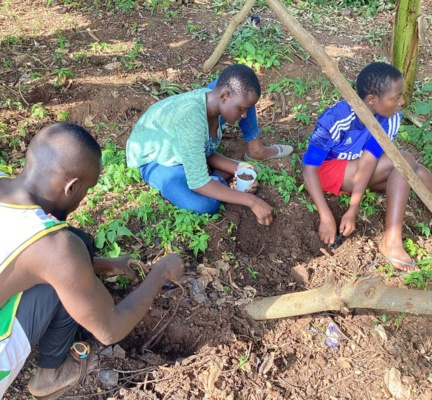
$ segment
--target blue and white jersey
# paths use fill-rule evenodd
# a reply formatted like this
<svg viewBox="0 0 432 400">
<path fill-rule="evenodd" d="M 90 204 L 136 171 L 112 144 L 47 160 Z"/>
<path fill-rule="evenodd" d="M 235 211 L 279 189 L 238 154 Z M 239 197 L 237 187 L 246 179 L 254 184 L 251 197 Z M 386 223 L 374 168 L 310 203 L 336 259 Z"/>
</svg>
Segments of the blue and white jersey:
<svg viewBox="0 0 432 400">
<path fill-rule="evenodd" d="M 379 159 L 383 153 L 383 150 L 366 126 L 362 123 L 349 104 L 344 100 L 336 104 L 322 113 L 318 120 L 314 131 L 309 138 L 309 146 L 306 152 L 303 156 L 303 165 L 321 166 L 324 161 L 336 159 L 343 160 L 354 160 L 360 158 L 364 150 L 367 150 Z M 389 118 L 376 114 L 375 117 L 389 137 L 392 141 L 396 138 L 402 117 L 400 112 Z"/>
</svg>

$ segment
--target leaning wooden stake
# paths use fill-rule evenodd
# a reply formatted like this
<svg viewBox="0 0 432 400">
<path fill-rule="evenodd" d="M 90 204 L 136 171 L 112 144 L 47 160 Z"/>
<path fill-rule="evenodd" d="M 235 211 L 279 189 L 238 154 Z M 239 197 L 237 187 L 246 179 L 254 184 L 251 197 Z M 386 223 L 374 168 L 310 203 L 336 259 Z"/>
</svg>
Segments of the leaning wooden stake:
<svg viewBox="0 0 432 400">
<path fill-rule="evenodd" d="M 248 314 L 255 320 L 262 320 L 289 317 L 327 311 L 346 311 L 350 309 L 363 308 L 418 314 L 432 314 L 432 291 L 412 290 L 386 286 L 378 275 L 367 275 L 349 281 L 342 285 L 329 282 L 317 289 L 256 300 L 244 307 Z"/>
<path fill-rule="evenodd" d="M 231 37 L 235 30 L 241 22 L 243 22 L 247 15 L 250 11 L 255 3 L 256 0 L 246 0 L 246 1 L 242 9 L 236 14 L 232 17 L 221 39 L 216 48 L 208 60 L 204 63 L 203 67 L 203 71 L 207 73 L 212 70 L 220 58 L 228 43 Z"/>
</svg>

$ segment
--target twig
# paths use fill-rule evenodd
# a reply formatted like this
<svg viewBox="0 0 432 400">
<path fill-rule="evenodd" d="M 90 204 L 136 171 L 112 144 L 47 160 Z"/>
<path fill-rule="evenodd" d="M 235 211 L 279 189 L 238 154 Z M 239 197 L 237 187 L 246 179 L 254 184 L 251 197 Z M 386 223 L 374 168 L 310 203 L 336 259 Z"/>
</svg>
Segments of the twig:
<svg viewBox="0 0 432 400">
<path fill-rule="evenodd" d="M 182 289 L 182 295 L 180 299 L 177 303 L 172 315 L 171 316 L 155 335 L 154 335 L 142 346 L 141 351 L 146 350 L 155 345 L 158 341 L 165 330 L 166 328 L 172 320 L 174 316 L 175 316 L 180 304 L 182 298 L 185 294 L 185 291 L 183 287 L 179 282 L 175 281 L 172 281 L 176 284 Z"/>
</svg>

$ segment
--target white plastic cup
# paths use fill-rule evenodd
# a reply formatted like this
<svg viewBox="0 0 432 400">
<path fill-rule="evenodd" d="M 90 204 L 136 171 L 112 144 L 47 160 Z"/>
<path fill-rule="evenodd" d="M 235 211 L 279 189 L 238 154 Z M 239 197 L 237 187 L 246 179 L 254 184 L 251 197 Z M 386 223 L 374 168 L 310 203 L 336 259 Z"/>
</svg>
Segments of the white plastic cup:
<svg viewBox="0 0 432 400">
<path fill-rule="evenodd" d="M 244 191 L 248 190 L 255 181 L 257 176 L 257 174 L 253 169 L 247 168 L 242 168 L 237 171 L 237 190 L 244 192 Z M 251 179 L 248 179 L 250 180 L 239 178 L 243 175 L 247 175 L 251 176 Z"/>
</svg>

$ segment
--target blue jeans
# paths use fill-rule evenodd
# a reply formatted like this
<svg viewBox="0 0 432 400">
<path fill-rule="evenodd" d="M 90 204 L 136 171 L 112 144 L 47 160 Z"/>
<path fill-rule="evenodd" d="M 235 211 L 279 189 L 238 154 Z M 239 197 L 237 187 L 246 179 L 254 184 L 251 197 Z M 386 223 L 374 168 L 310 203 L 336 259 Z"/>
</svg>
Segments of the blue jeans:
<svg viewBox="0 0 432 400">
<path fill-rule="evenodd" d="M 221 201 L 202 195 L 191 190 L 188 186 L 183 165 L 179 165 L 167 167 L 154 162 L 139 167 L 142 179 L 152 187 L 159 190 L 162 196 L 174 205 L 180 208 L 196 212 L 200 214 L 208 213 L 209 214 L 215 214 L 219 209 Z M 211 173 L 211 178 L 227 186 L 226 181 L 216 173 Z"/>
<path fill-rule="evenodd" d="M 260 132 L 257 119 L 256 110 L 255 106 L 252 106 L 247 112 L 246 118 L 242 118 L 239 122 L 239 126 L 241 130 L 243 137 L 246 142 L 249 142 L 255 139 L 259 136 Z M 218 79 L 216 79 L 206 87 L 213 90 L 216 86 Z M 221 117 L 221 125 L 225 125 L 225 121 Z"/>
</svg>

